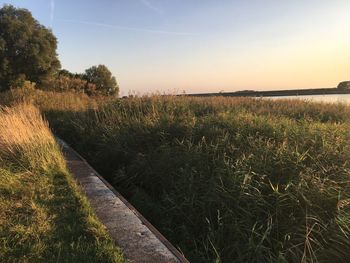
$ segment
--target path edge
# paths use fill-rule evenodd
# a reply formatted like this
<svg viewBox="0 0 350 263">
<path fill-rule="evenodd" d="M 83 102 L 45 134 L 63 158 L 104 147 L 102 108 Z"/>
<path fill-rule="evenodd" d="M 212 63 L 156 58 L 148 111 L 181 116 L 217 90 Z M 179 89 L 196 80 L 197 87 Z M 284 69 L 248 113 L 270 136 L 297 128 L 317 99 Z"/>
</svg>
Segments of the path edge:
<svg viewBox="0 0 350 263">
<path fill-rule="evenodd" d="M 68 144 L 67 142 L 56 136 L 55 137 L 57 142 L 61 149 L 66 148 L 71 151 L 90 169 L 94 171 L 94 175 L 96 175 L 108 189 L 128 207 L 136 216 L 153 234 L 173 255 L 180 263 L 190 263 L 184 256 L 184 255 L 179 252 L 153 225 L 131 204 L 104 178 L 88 163 L 84 157 L 83 157 Z"/>
</svg>

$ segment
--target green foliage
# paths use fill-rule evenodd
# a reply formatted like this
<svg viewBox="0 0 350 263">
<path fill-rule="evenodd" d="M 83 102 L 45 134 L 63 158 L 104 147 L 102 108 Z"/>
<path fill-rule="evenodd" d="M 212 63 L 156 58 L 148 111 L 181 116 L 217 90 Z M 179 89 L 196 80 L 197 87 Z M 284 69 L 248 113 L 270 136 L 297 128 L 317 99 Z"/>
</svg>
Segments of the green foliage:
<svg viewBox="0 0 350 263">
<path fill-rule="evenodd" d="M 115 78 L 110 71 L 105 65 L 100 65 L 96 66 L 93 66 L 85 71 L 85 74 L 82 76 L 90 83 L 92 83 L 96 85 L 96 91 L 104 95 L 110 95 L 117 96 L 119 92 L 119 88 L 118 86 Z"/>
<path fill-rule="evenodd" d="M 29 11 L 25 9 L 16 8 L 10 5 L 5 5 L 0 10 L 0 91 L 15 87 L 20 86 L 27 80 L 34 82 L 40 85 L 42 81 L 52 76 L 60 66 L 56 51 L 57 45 L 57 40 L 51 31 L 40 24 L 34 19 Z"/>
<path fill-rule="evenodd" d="M 46 124 L 41 117 L 38 110 L 29 105 L 20 105 L 12 108 L 5 108 L 0 110 L 0 262 L 125 262 L 120 251 L 108 235 L 103 225 L 99 222 L 91 209 L 87 200 L 67 170 L 60 150 Z"/>
<path fill-rule="evenodd" d="M 61 69 L 58 74 L 60 75 L 58 76 L 64 76 L 72 78 L 77 77 L 78 77 L 78 74 L 75 74 L 65 69 Z"/>
<path fill-rule="evenodd" d="M 46 81 L 44 85 L 46 90 L 61 92 L 67 92 L 72 91 L 70 92 L 84 93 L 88 95 L 97 95 L 98 93 L 96 88 L 96 84 L 90 83 L 84 79 L 83 79 L 77 75 L 71 74 L 62 74 L 60 71 L 60 74 L 55 78 Z"/>
<path fill-rule="evenodd" d="M 85 93 L 89 95 L 98 95 L 117 96 L 119 91 L 116 79 L 105 65 L 94 66 L 86 70 L 85 74 L 74 74 L 65 69 L 58 72 L 60 65 L 56 52 L 57 46 L 57 40 L 52 31 L 46 28 L 33 18 L 29 10 L 14 7 L 10 5 L 4 5 L 0 10 L 0 91 L 2 91 L 23 86 L 26 80 L 37 84 L 38 88 L 43 88 L 47 90 L 64 91 L 72 91 Z"/>
<path fill-rule="evenodd" d="M 87 73 L 83 74 L 73 73 L 69 71 L 64 69 L 59 71 L 58 75 L 54 78 L 48 80 L 43 84 L 44 90 L 63 92 L 70 91 L 78 93 L 82 93 L 86 94 L 90 96 L 117 96 L 119 89 L 116 82 L 115 77 L 112 76 L 110 71 L 103 65 L 99 65 L 98 67 L 92 67 L 85 72 Z"/>
<path fill-rule="evenodd" d="M 350 81 L 342 81 L 344 82 L 340 82 L 337 87 L 338 89 L 342 90 L 346 90 L 350 89 Z"/>
<path fill-rule="evenodd" d="M 348 262 L 350 247 L 350 187 L 349 178 L 350 164 L 349 107 L 341 104 L 312 103 L 300 101 L 277 101 L 242 98 L 202 98 L 155 97 L 119 100 L 101 106 L 97 109 L 73 112 L 68 107 L 46 110 L 46 115 L 55 131 L 69 142 L 92 163 L 94 167 L 134 204 L 170 241 L 180 248 L 191 262 Z"/>
<path fill-rule="evenodd" d="M 33 91 L 19 89 L 2 95 L 6 102 L 26 99 L 40 105 L 55 132 L 67 140 L 88 159 L 91 164 L 130 201 L 175 245 L 193 262 L 347 262 L 350 255 L 350 194 L 349 171 L 350 137 L 349 133 L 350 107 L 343 104 L 313 103 L 295 100 L 273 100 L 245 98 L 219 98 L 157 97 L 114 100 L 88 97 L 82 94 Z"/>
</svg>

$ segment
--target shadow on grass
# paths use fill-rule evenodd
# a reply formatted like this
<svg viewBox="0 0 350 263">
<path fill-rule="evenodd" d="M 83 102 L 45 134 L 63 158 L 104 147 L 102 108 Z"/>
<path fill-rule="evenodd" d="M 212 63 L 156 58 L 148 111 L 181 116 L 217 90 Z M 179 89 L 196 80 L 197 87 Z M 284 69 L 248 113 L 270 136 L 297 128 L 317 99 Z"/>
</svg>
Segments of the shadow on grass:
<svg viewBox="0 0 350 263">
<path fill-rule="evenodd" d="M 77 188 L 69 175 L 58 172 L 53 174 L 51 179 L 52 187 L 51 193 L 53 198 L 48 200 L 42 199 L 41 202 L 43 206 L 47 207 L 49 214 L 54 216 L 52 222 L 53 228 L 47 243 L 53 245 L 47 248 L 44 253 L 44 258 L 50 259 L 53 262 L 117 262 L 118 258 L 122 263 L 120 252 L 113 245 L 113 243 L 100 223 L 96 219 L 91 210 L 86 199 L 79 193 Z"/>
<path fill-rule="evenodd" d="M 180 248 L 191 262 L 299 262 L 303 259 L 311 262 L 335 260 L 342 262 L 347 261 L 350 242 L 346 237 L 350 234 L 350 212 L 348 207 L 339 208 L 338 203 L 350 199 L 349 168 L 348 158 L 350 154 L 347 117 L 348 108 L 341 106 L 331 106 L 327 108 L 321 105 L 302 102 L 279 102 L 244 100 L 225 105 L 224 99 L 218 97 L 217 101 L 210 99 L 192 103 L 186 100 L 160 102 L 156 99 L 142 102 L 120 102 L 100 109 L 77 112 L 63 110 L 47 111 L 46 116 L 55 132 L 70 144 L 83 156 L 154 225 L 172 242 Z"/>
</svg>

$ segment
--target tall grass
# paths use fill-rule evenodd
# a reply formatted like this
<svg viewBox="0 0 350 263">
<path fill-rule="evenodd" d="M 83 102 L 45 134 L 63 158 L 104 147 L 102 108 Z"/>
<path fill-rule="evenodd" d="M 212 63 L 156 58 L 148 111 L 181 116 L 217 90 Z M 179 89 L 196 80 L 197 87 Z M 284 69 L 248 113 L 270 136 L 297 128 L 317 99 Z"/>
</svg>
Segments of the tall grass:
<svg viewBox="0 0 350 263">
<path fill-rule="evenodd" d="M 121 252 L 115 246 L 103 227 L 93 213 L 86 198 L 81 194 L 79 189 L 66 169 L 64 160 L 46 121 L 44 121 L 38 109 L 31 105 L 25 104 L 20 104 L 12 107 L 4 107 L 0 109 L 0 262 L 124 262 Z"/>
<path fill-rule="evenodd" d="M 97 97 L 91 98 L 85 94 L 70 92 L 61 92 L 45 91 L 34 89 L 27 89 L 15 89 L 4 92 L 0 94 L 0 105 L 7 106 L 15 105 L 19 103 L 23 103 L 32 104 L 46 110 L 63 109 L 69 109 L 73 111 L 82 111 L 88 108 L 96 108 L 98 101 L 108 101 L 108 98 L 101 97 Z"/>
<path fill-rule="evenodd" d="M 92 163 L 95 168 L 121 192 L 171 241 L 193 262 L 347 262 L 350 257 L 350 187 L 349 172 L 350 140 L 349 125 L 350 107 L 342 104 L 327 104 L 288 100 L 276 101 L 245 98 L 204 98 L 166 97 L 162 96 L 96 102 L 96 107 L 87 106 L 79 109 L 73 104 L 57 103 L 53 97 L 51 103 L 37 103 L 44 111 L 55 132 L 69 142 Z"/>
<path fill-rule="evenodd" d="M 64 161 L 57 145 L 48 127 L 48 123 L 44 121 L 38 109 L 31 105 L 27 104 L 21 104 L 14 107 L 4 107 L 0 109 L 0 155 L 4 160 L 30 170 L 41 168 L 45 171 L 49 171 L 51 169 L 65 169 Z"/>
</svg>

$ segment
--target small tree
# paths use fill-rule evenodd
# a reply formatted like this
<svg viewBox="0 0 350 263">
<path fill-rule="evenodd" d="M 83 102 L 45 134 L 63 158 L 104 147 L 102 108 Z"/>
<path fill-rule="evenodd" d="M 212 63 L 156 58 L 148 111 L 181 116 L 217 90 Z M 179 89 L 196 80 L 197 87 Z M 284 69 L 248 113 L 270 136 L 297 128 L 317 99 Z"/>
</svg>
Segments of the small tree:
<svg viewBox="0 0 350 263">
<path fill-rule="evenodd" d="M 337 89 L 342 90 L 350 90 L 350 81 L 342 81 L 344 82 L 340 82 L 337 87 Z"/>
<path fill-rule="evenodd" d="M 116 79 L 105 65 L 100 65 L 96 66 L 93 66 L 85 71 L 84 78 L 85 79 L 90 83 L 92 83 L 96 85 L 96 91 L 104 95 L 112 95 L 117 96 L 119 92 L 119 88 Z"/>
<path fill-rule="evenodd" d="M 65 69 L 61 69 L 58 73 L 58 76 L 66 76 L 71 78 L 76 77 L 74 76 L 78 74 L 75 74 Z"/>
<path fill-rule="evenodd" d="M 26 80 L 40 84 L 45 79 L 49 78 L 56 73 L 60 66 L 56 51 L 57 45 L 57 41 L 51 30 L 47 29 L 31 16 L 30 10 L 22 9 L 18 9 L 10 5 L 5 5 L 0 10 L 0 90 L 6 90 L 12 85 L 21 85 Z"/>
</svg>

